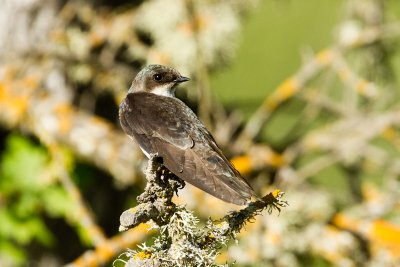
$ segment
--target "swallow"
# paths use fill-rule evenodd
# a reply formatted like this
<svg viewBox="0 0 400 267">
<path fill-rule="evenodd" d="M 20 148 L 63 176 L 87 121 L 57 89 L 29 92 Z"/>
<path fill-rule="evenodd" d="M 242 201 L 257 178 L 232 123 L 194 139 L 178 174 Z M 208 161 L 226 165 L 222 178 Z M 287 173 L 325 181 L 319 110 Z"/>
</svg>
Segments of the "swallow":
<svg viewBox="0 0 400 267">
<path fill-rule="evenodd" d="M 171 67 L 160 65 L 149 65 L 143 69 L 136 75 L 126 96 L 121 103 L 119 109 L 119 117 L 122 128 L 127 135 L 136 141 L 141 149 L 148 158 L 155 154 L 162 159 L 162 164 L 171 172 L 183 180 L 224 201 L 238 205 L 245 205 L 256 195 L 251 187 L 224 155 L 211 134 L 190 108 L 183 102 L 175 96 L 175 90 L 178 84 L 189 81 L 189 78 L 182 76 L 178 71 Z"/>
</svg>

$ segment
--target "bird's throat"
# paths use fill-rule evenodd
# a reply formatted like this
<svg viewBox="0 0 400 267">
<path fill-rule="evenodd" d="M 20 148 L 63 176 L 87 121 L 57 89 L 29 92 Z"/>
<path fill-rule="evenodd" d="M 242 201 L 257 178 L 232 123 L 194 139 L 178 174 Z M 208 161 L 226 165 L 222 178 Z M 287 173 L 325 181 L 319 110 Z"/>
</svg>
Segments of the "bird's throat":
<svg viewBox="0 0 400 267">
<path fill-rule="evenodd" d="M 171 97 L 175 97 L 175 89 L 170 86 L 171 85 L 165 84 L 167 85 L 161 85 L 157 87 L 155 87 L 152 91 L 151 89 L 151 93 L 161 96 Z"/>
</svg>

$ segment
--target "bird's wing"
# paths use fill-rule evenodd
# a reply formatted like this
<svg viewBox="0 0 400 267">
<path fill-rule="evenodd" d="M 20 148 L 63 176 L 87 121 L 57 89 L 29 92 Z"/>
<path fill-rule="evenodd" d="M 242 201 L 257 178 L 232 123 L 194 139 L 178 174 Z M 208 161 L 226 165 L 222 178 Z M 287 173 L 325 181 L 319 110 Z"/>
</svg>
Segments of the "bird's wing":
<svg viewBox="0 0 400 267">
<path fill-rule="evenodd" d="M 193 146 L 193 141 L 187 131 L 190 127 L 188 120 L 179 120 L 176 113 L 177 111 L 176 103 L 172 103 L 167 100 L 177 100 L 144 92 L 140 93 L 128 94 L 121 104 L 120 109 L 120 118 L 122 127 L 127 134 L 131 136 L 134 134 L 139 135 L 145 135 L 151 138 L 160 138 L 182 149 L 186 149 Z"/>
<path fill-rule="evenodd" d="M 125 132 L 136 139 L 141 147 L 149 154 L 158 153 L 167 168 L 179 177 L 212 195 L 226 201 L 241 205 L 245 204 L 253 194 L 253 190 L 234 168 L 222 153 L 211 135 L 193 112 L 182 102 L 175 98 L 158 96 L 150 93 L 134 93 L 128 95 L 121 104 L 120 113 L 121 124 Z"/>
</svg>

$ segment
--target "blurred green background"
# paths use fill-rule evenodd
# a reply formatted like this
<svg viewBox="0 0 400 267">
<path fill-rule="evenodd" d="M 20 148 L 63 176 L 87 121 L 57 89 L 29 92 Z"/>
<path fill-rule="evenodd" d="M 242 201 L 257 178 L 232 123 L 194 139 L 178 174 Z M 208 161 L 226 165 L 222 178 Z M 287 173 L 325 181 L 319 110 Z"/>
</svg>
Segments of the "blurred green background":
<svg viewBox="0 0 400 267">
<path fill-rule="evenodd" d="M 340 12 L 343 8 L 344 1 L 324 1 L 324 3 L 314 0 L 304 1 L 261 1 L 259 7 L 252 11 L 251 15 L 244 20 L 240 43 L 237 54 L 229 68 L 218 71 L 212 75 L 211 85 L 217 96 L 228 109 L 241 109 L 246 119 L 259 107 L 264 99 L 273 92 L 280 83 L 295 73 L 302 63 L 302 57 L 315 53 L 328 46 L 333 41 L 335 28 L 340 18 Z M 263 133 L 267 141 L 279 141 L 290 129 L 291 125 L 295 122 L 298 115 L 298 106 L 294 108 L 289 108 L 279 114 L 280 119 L 270 121 Z"/>
<path fill-rule="evenodd" d="M 230 107 L 238 107 L 248 114 L 255 110 L 268 95 L 284 80 L 295 72 L 302 63 L 302 53 L 314 53 L 330 45 L 333 39 L 335 26 L 339 20 L 344 1 L 327 1 L 307 0 L 305 1 L 261 1 L 259 5 L 243 23 L 243 31 L 240 38 L 240 44 L 235 58 L 229 68 L 219 71 L 212 76 L 212 85 L 221 101 Z"/>
</svg>

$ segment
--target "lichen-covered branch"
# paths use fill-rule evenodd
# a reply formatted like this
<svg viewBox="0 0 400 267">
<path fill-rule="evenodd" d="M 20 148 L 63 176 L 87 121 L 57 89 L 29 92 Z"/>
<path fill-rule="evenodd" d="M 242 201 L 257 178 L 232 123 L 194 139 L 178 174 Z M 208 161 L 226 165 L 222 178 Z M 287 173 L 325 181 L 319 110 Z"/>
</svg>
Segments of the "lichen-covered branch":
<svg viewBox="0 0 400 267">
<path fill-rule="evenodd" d="M 131 184 L 135 178 L 137 167 L 136 163 L 141 156 L 137 146 L 133 143 L 120 131 L 116 131 L 115 127 L 105 120 L 78 109 L 57 94 L 51 92 L 43 96 L 43 88 L 39 87 L 42 77 L 36 73 L 18 78 L 11 68 L 5 68 L 2 76 L 0 73 L 0 124 L 12 128 L 20 128 L 36 136 L 45 143 L 66 145 L 77 155 L 92 162 L 97 166 L 111 173 L 120 184 Z"/>
<path fill-rule="evenodd" d="M 137 250 L 131 250 L 125 254 L 130 257 L 125 266 L 131 267 L 136 266 L 220 266 L 215 264 L 215 259 L 222 247 L 227 245 L 229 240 L 234 239 L 246 223 L 252 220 L 266 208 L 270 214 L 274 208 L 280 211 L 281 207 L 285 207 L 287 203 L 281 200 L 283 193 L 279 192 L 270 193 L 259 200 L 251 203 L 245 208 L 231 213 L 216 221 L 209 219 L 202 228 L 197 217 L 189 210 L 182 206 L 175 205 L 171 199 L 178 189 L 184 187 L 184 182 L 166 169 L 158 161 L 157 155 L 153 155 L 150 159 L 146 175 L 148 182 L 144 192 L 138 198 L 138 205 L 134 208 L 125 211 L 120 218 L 120 230 L 126 230 L 137 226 L 142 223 L 146 223 L 151 220 L 155 223 L 155 227 L 159 229 L 159 235 L 152 246 L 143 245 Z"/>
</svg>

